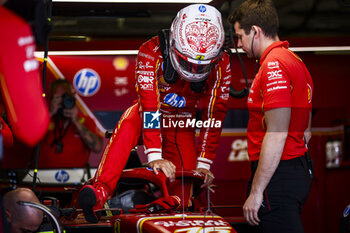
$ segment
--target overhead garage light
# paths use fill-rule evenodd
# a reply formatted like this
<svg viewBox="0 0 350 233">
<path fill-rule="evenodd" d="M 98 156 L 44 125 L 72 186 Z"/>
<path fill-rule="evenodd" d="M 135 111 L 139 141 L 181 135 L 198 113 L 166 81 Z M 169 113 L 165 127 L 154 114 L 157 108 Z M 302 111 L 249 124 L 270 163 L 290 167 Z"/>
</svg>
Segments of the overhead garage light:
<svg viewBox="0 0 350 233">
<path fill-rule="evenodd" d="M 65 55 L 136 55 L 138 54 L 138 50 L 100 50 L 92 51 L 88 50 L 90 51 L 48 51 L 48 55 L 60 55 L 58 56 Z M 43 57 L 44 53 L 45 52 L 38 51 L 33 54 L 37 57 Z"/>
<path fill-rule="evenodd" d="M 64 55 L 136 55 L 138 54 L 138 50 L 87 50 L 85 51 L 48 51 L 48 54 L 51 55 L 59 56 Z M 328 52 L 340 52 L 349 53 L 350 51 L 350 46 L 323 46 L 321 47 L 291 47 L 290 49 L 295 52 L 313 52 L 317 53 Z M 42 57 L 44 56 L 44 52 L 40 51 L 37 51 L 33 54 L 37 57 Z M 238 49 L 239 54 L 240 53 L 244 53 L 243 49 Z M 231 49 L 232 52 L 235 52 L 235 49 Z"/>
<path fill-rule="evenodd" d="M 159 0 L 136 0 L 132 1 L 120 0 L 52 0 L 52 2 L 60 2 L 79 3 L 126 3 L 130 4 L 135 3 L 176 3 L 192 3 L 190 4 L 197 3 L 209 3 L 213 0 L 173 0 L 169 1 Z"/>
</svg>

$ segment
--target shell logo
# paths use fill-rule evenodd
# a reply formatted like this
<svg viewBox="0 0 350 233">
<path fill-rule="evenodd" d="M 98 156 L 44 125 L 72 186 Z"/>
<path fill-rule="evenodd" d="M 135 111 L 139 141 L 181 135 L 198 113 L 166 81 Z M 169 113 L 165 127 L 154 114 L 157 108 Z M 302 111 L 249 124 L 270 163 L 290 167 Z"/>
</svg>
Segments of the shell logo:
<svg viewBox="0 0 350 233">
<path fill-rule="evenodd" d="M 127 69 L 127 68 L 129 64 L 129 62 L 127 58 L 123 57 L 118 57 L 113 60 L 113 65 L 116 70 L 123 70 Z"/>
</svg>

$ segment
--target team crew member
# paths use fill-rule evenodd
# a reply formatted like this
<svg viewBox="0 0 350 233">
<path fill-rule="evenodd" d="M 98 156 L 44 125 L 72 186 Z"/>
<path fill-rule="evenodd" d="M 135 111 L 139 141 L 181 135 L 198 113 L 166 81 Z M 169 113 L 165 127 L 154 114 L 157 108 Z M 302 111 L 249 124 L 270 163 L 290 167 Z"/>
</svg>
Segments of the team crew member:
<svg viewBox="0 0 350 233">
<path fill-rule="evenodd" d="M 71 84 L 66 80 L 59 79 L 51 83 L 50 88 L 50 113 L 51 119 L 47 133 L 41 144 L 39 162 L 39 168 L 46 168 L 79 167 L 84 167 L 88 161 L 91 151 L 98 153 L 102 151 L 102 138 L 97 132 L 97 127 L 93 120 L 90 117 L 79 112 L 78 107 L 76 106 Z"/>
<path fill-rule="evenodd" d="M 11 233 L 35 232 L 40 226 L 42 222 L 43 218 L 43 214 L 41 210 L 28 206 L 23 206 L 17 203 L 19 201 L 31 202 L 36 203 L 40 203 L 38 199 L 34 193 L 30 189 L 24 188 L 19 188 L 6 193 L 3 198 L 4 210 L 6 223 L 8 223 Z"/>
<path fill-rule="evenodd" d="M 247 135 L 248 139 L 248 152 L 252 165 L 252 179 L 248 186 L 248 197 L 243 206 L 244 216 L 250 224 L 259 226 L 262 232 L 295 233 L 304 232 L 299 214 L 303 204 L 308 196 L 311 183 L 306 160 L 304 155 L 307 150 L 304 140 L 305 135 L 310 138 L 309 134 L 311 115 L 313 82 L 309 73 L 303 62 L 298 56 L 288 49 L 289 45 L 288 41 L 280 41 L 278 35 L 278 18 L 276 10 L 270 1 L 248 0 L 238 7 L 229 18 L 229 22 L 233 24 L 238 38 L 238 47 L 242 48 L 250 58 L 259 59 L 260 68 L 253 82 L 248 99 L 248 105 L 250 116 Z"/>
<path fill-rule="evenodd" d="M 225 115 L 231 77 L 229 56 L 222 52 L 224 40 L 224 34 L 220 12 L 211 6 L 198 4 L 186 7 L 179 12 L 173 22 L 170 31 L 170 39 L 161 39 L 167 35 L 153 37 L 142 45 L 139 50 L 135 75 L 138 95 L 138 102 L 126 111 L 119 122 L 104 152 L 94 179 L 94 184 L 83 187 L 80 193 L 79 202 L 83 208 L 85 217 L 88 221 L 97 222 L 98 218 L 93 210 L 102 208 L 108 196 L 112 194 L 114 190 L 129 156 L 130 151 L 136 144 L 139 136 L 142 131 L 145 153 L 148 158 L 148 166 L 154 170 L 155 174 L 162 170 L 170 181 L 169 194 L 181 197 L 181 182 L 175 181 L 175 171 L 183 169 L 195 169 L 206 175 L 206 179 L 211 180 L 210 166 L 213 162 L 218 144 Z M 203 107 L 202 120 L 208 124 L 200 129 L 200 139 L 197 149 L 195 145 L 195 128 L 188 124 L 186 129 L 186 123 L 194 119 L 200 102 Z M 185 186 L 185 198 L 180 203 L 185 207 L 189 206 L 190 186 Z M 179 123 L 175 128 L 171 122 Z M 183 129 L 180 125 L 180 121 L 184 122 Z"/>
<path fill-rule="evenodd" d="M 0 5 L 0 27 L 2 32 L 0 39 L 0 81 L 1 93 L 11 127 L 12 132 L 22 141 L 31 146 L 36 144 L 45 134 L 49 120 L 49 114 L 42 93 L 43 93 L 41 79 L 38 70 L 39 65 L 34 56 L 35 46 L 35 40 L 33 36 L 29 25 L 22 19 L 11 11 Z M 0 0 L 1 5 L 5 2 Z"/>
</svg>

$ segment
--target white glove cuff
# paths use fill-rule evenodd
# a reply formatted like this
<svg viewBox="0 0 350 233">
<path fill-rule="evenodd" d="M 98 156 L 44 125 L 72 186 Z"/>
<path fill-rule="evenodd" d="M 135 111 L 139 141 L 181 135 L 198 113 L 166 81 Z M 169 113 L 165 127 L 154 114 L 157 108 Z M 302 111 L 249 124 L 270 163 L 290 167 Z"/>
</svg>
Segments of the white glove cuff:
<svg viewBox="0 0 350 233">
<path fill-rule="evenodd" d="M 202 162 L 199 162 L 198 160 L 197 166 L 197 170 L 199 168 L 203 168 L 207 170 L 210 170 L 210 164 Z"/>
<path fill-rule="evenodd" d="M 148 159 L 148 163 L 152 162 L 153 161 L 162 159 L 162 150 L 157 148 L 151 148 L 147 150 L 145 150 L 145 154 L 146 154 Z"/>
<path fill-rule="evenodd" d="M 210 170 L 210 167 L 213 162 L 213 161 L 210 160 L 205 158 L 199 157 L 197 159 L 198 163 L 197 164 L 197 169 L 199 168 L 203 168 L 209 170 Z"/>
</svg>

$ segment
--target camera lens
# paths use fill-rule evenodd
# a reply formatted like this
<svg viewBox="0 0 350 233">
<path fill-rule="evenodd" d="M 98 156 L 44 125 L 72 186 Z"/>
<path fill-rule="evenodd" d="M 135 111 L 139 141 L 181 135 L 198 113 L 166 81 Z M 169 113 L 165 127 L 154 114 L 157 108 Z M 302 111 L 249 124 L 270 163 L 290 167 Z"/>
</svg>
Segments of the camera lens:
<svg viewBox="0 0 350 233">
<path fill-rule="evenodd" d="M 70 109 L 74 107 L 75 105 L 75 101 L 74 97 L 68 94 L 64 94 L 63 96 L 62 94 L 62 104 L 63 108 L 68 109 Z"/>
</svg>

